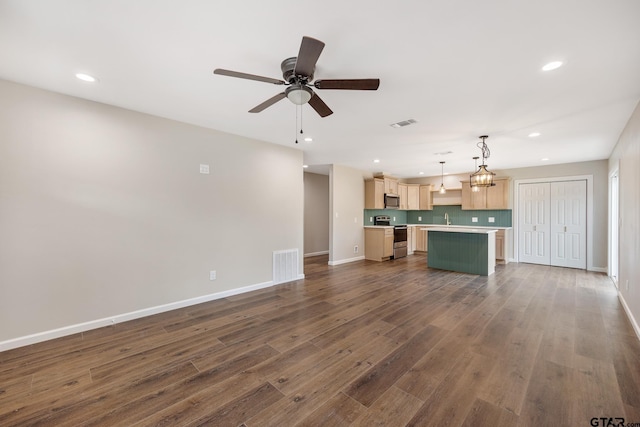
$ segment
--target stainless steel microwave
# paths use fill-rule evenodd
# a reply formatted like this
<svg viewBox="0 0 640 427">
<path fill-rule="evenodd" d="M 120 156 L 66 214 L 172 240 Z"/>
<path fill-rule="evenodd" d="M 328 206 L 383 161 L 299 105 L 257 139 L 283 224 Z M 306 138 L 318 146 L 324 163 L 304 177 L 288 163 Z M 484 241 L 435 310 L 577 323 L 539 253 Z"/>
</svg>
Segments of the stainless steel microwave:
<svg viewBox="0 0 640 427">
<path fill-rule="evenodd" d="M 399 209 L 400 205 L 400 198 L 398 195 L 390 194 L 385 193 L 384 198 L 385 209 Z"/>
</svg>

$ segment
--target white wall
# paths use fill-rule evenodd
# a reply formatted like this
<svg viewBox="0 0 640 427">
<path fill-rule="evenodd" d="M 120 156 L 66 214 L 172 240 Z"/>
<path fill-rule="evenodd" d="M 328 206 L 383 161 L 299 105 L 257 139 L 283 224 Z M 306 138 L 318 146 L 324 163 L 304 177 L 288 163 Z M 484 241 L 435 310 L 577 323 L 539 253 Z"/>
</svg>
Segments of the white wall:
<svg viewBox="0 0 640 427">
<path fill-rule="evenodd" d="M 305 255 L 313 255 L 329 253 L 329 223 L 330 213 L 329 200 L 330 196 L 329 187 L 329 176 L 312 173 L 304 173 L 304 251 Z"/>
<path fill-rule="evenodd" d="M 261 142 L 54 93 L 0 80 L 0 351 L 25 337 L 62 328 L 60 335 L 98 320 L 223 293 L 247 286 L 267 286 L 272 279 L 272 251 L 298 247 L 302 272 L 303 228 L 303 194 L 302 151 Z M 199 164 L 210 164 L 211 175 L 199 174 Z M 209 281 L 209 270 L 217 270 L 217 280 Z"/>
<path fill-rule="evenodd" d="M 636 108 L 620 137 L 609 160 L 609 166 L 611 171 L 615 170 L 616 165 L 619 165 L 619 255 L 619 293 L 633 322 L 639 337 L 640 331 L 638 324 L 640 320 L 640 183 L 640 103 Z"/>
<path fill-rule="evenodd" d="M 331 212 L 330 226 L 331 230 L 330 239 L 330 250 L 329 265 L 335 265 L 360 259 L 364 259 L 364 237 L 363 220 L 364 198 L 364 175 L 362 171 L 338 165 L 332 165 L 330 172 Z M 358 252 L 354 253 L 354 246 L 358 245 Z"/>
</svg>

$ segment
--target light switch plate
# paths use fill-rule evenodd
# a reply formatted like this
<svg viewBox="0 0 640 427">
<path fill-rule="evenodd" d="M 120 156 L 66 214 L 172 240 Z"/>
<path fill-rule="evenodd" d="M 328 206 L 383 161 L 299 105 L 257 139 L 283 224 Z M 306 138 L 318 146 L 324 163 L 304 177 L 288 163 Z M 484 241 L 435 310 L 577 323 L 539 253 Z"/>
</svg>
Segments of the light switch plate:
<svg viewBox="0 0 640 427">
<path fill-rule="evenodd" d="M 473 223 L 477 223 L 478 221 L 478 217 L 472 217 L 472 221 Z"/>
<path fill-rule="evenodd" d="M 495 218 L 493 217 L 489 217 L 488 220 L 489 223 L 495 223 Z"/>
<path fill-rule="evenodd" d="M 209 166 L 210 165 L 204 164 L 200 164 L 199 167 L 200 173 L 203 174 L 208 174 L 210 173 Z"/>
</svg>

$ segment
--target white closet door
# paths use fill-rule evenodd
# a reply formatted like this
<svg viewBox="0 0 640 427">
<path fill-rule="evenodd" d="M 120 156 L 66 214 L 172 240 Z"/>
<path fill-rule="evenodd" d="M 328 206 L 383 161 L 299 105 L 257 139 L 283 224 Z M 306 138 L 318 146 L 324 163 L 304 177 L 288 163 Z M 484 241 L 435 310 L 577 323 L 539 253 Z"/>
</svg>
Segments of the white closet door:
<svg viewBox="0 0 640 427">
<path fill-rule="evenodd" d="M 549 265 L 550 261 L 550 241 L 549 237 L 550 231 L 549 216 L 550 218 L 549 191 L 549 183 L 533 183 L 531 184 L 520 184 L 519 191 L 519 234 L 518 238 L 519 254 L 519 261 L 523 262 Z"/>
<path fill-rule="evenodd" d="M 586 180 L 577 181 L 550 182 L 551 217 L 550 219 L 551 227 L 550 265 L 557 266 L 586 269 Z"/>
</svg>

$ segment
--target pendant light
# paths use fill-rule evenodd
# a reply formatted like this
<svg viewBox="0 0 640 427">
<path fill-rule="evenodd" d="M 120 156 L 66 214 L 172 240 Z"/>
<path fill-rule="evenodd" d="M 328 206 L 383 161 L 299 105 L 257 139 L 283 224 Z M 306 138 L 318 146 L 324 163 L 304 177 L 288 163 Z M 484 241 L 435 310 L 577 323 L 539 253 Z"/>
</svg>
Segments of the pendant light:
<svg viewBox="0 0 640 427">
<path fill-rule="evenodd" d="M 445 194 L 446 193 L 446 189 L 444 185 L 444 174 L 443 169 L 445 161 L 440 161 L 442 171 L 441 172 L 441 186 L 439 190 L 440 195 L 441 194 Z"/>
<path fill-rule="evenodd" d="M 488 136 L 484 136 L 480 136 L 481 140 L 477 145 L 481 149 L 482 155 L 482 164 L 474 174 L 470 175 L 470 185 L 473 187 L 487 187 L 494 186 L 493 179 L 496 174 L 488 170 L 484 160 L 490 157 L 490 152 L 488 147 L 485 141 Z"/>
<path fill-rule="evenodd" d="M 476 185 L 473 185 L 473 183 L 471 183 L 471 188 L 472 192 L 479 192 L 481 188 Z M 480 157 L 477 156 L 473 157 L 474 161 L 474 172 L 477 168 L 477 161 L 479 158 Z"/>
</svg>

